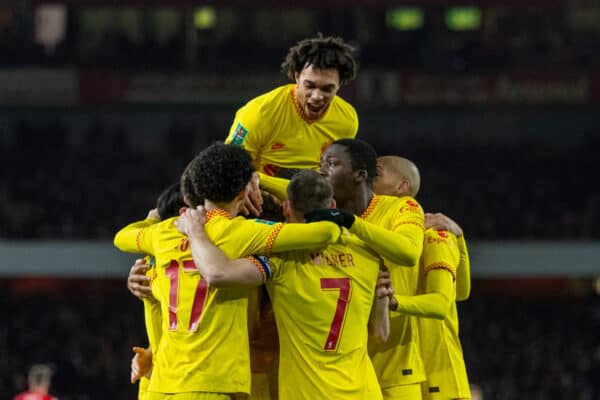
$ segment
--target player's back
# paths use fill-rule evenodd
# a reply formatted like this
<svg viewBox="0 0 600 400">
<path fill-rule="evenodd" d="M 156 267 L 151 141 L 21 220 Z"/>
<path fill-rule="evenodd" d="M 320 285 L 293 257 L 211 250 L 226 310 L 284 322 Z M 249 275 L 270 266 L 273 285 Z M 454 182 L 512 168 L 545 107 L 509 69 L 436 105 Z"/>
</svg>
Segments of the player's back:
<svg viewBox="0 0 600 400">
<path fill-rule="evenodd" d="M 279 390 L 281 399 L 315 399 L 324 398 L 347 399 L 377 399 L 382 397 L 375 373 L 367 352 L 368 322 L 373 303 L 379 268 L 379 258 L 358 239 L 346 233 L 339 242 L 319 251 L 298 251 L 286 253 L 280 257 L 271 257 L 273 274 L 267 285 L 274 309 L 280 339 Z"/>
<path fill-rule="evenodd" d="M 163 321 L 162 335 L 155 358 L 155 365 L 149 391 L 165 393 L 198 392 L 221 392 L 225 393 L 250 392 L 250 373 L 248 323 L 248 300 L 257 288 L 233 288 L 221 289 L 208 286 L 193 262 L 187 238 L 178 232 L 173 223 L 174 218 L 157 224 L 154 237 L 157 263 L 155 295 L 160 298 Z M 217 215 L 214 219 L 209 214 L 206 229 L 209 236 L 232 258 L 238 258 L 259 245 L 249 240 L 238 242 L 235 235 L 244 230 L 245 225 L 237 222 L 252 223 L 248 221 L 238 219 L 231 221 L 228 216 Z"/>
<path fill-rule="evenodd" d="M 26 392 L 21 393 L 14 397 L 14 400 L 57 400 L 57 398 L 52 396 L 48 394 L 39 393 L 39 392 L 26 391 Z"/>
</svg>

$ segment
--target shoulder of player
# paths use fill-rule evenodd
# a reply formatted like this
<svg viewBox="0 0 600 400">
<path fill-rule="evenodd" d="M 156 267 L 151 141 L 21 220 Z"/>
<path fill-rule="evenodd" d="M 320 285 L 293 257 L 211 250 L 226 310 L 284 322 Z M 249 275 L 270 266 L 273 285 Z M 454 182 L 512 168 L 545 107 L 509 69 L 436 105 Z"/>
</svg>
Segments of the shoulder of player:
<svg viewBox="0 0 600 400">
<path fill-rule="evenodd" d="M 358 120 L 358 116 L 355 107 L 345 100 L 338 95 L 336 95 L 330 104 L 336 109 L 336 112 L 344 116 L 344 120 L 346 120 L 348 124 L 354 124 Z"/>
<path fill-rule="evenodd" d="M 260 111 L 265 111 L 277 106 L 279 104 L 284 102 L 284 100 L 291 100 L 291 91 L 294 85 L 292 84 L 286 84 L 278 87 L 268 92 L 262 94 L 250 100 L 244 107 L 254 109 Z"/>
<path fill-rule="evenodd" d="M 378 206 L 384 208 L 389 209 L 397 209 L 401 213 L 412 212 L 416 212 L 424 214 L 423 208 L 422 207 L 417 200 L 410 196 L 406 196 L 398 198 L 390 196 L 378 196 L 380 197 Z"/>
<path fill-rule="evenodd" d="M 451 232 L 444 230 L 437 230 L 430 228 L 425 231 L 424 236 L 426 242 L 431 241 L 431 242 L 452 244 L 456 245 L 457 241 L 457 237 Z"/>
</svg>

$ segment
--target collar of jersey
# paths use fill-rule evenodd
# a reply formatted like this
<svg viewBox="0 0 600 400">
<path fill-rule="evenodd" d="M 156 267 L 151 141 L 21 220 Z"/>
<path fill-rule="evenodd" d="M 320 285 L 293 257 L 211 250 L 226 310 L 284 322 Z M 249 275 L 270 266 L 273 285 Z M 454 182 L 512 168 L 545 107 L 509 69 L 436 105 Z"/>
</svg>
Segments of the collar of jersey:
<svg viewBox="0 0 600 400">
<path fill-rule="evenodd" d="M 206 222 L 209 222 L 213 217 L 220 216 L 224 217 L 228 219 L 232 219 L 234 217 L 226 211 L 222 209 L 215 209 L 206 212 Z"/>
<path fill-rule="evenodd" d="M 296 93 L 296 87 L 294 86 L 291 91 L 290 93 L 291 93 L 292 102 L 296 111 L 301 118 L 307 123 L 309 124 L 309 125 L 322 119 L 327 112 L 330 105 L 331 105 L 331 101 L 327 107 L 320 116 L 316 119 L 309 119 L 304 113 L 297 100 Z"/>
<path fill-rule="evenodd" d="M 379 198 L 374 192 L 371 200 L 368 206 L 365 211 L 364 211 L 360 217 L 362 219 L 367 219 L 374 210 L 379 202 Z"/>
</svg>

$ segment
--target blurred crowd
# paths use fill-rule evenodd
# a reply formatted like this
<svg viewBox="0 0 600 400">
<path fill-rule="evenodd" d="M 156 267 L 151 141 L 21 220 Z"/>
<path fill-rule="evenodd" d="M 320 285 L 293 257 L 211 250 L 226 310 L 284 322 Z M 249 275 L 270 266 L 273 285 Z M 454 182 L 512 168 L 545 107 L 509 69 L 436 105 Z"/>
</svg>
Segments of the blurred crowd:
<svg viewBox="0 0 600 400">
<path fill-rule="evenodd" d="M 259 4 L 251 7 L 226 7 L 210 9 L 204 24 L 198 25 L 196 30 L 186 31 L 193 9 L 137 8 L 103 8 L 67 7 L 63 37 L 49 49 L 34 41 L 32 18 L 26 13 L 15 18 L 9 13 L 0 27 L 0 52 L 12 56 L 0 58 L 0 66 L 21 66 L 25 65 L 135 70 L 139 69 L 176 70 L 193 68 L 198 71 L 258 71 L 266 66 L 270 68 L 279 64 L 285 48 L 309 32 L 340 35 L 357 46 L 357 56 L 363 66 L 435 73 L 540 71 L 552 64 L 552 71 L 592 71 L 600 65 L 600 58 L 595 48 L 598 41 L 598 30 L 590 28 L 600 17 L 595 9 L 578 8 L 576 4 L 571 8 L 533 6 L 484 8 L 481 12 L 481 25 L 471 30 L 453 30 L 445 26 L 444 8 L 423 9 L 422 22 L 413 30 L 396 29 L 390 22 L 393 18 L 394 7 L 353 7 L 321 8 L 300 4 L 295 9 L 286 11 Z"/>
<path fill-rule="evenodd" d="M 47 363 L 55 371 L 51 391 L 62 400 L 82 400 L 135 398 L 135 388 L 129 382 L 129 369 L 132 345 L 145 344 L 142 304 L 125 290 L 123 282 L 82 280 L 65 285 L 59 293 L 36 294 L 13 291 L 6 281 L 0 281 L 0 286 L 5 294 L 0 300 L 0 304 L 7 314 L 0 334 L 0 394 L 15 393 L 24 389 L 27 370 L 34 363 Z M 600 398 L 600 342 L 596 333 L 600 327 L 600 297 L 534 299 L 474 294 L 466 303 L 459 303 L 462 342 L 470 381 L 479 385 L 483 390 L 485 400 L 508 400 L 519 399 L 545 400 L 550 399 L 595 400 Z"/>
<path fill-rule="evenodd" d="M 0 175 L 0 238 L 16 239 L 110 239 L 119 228 L 132 221 L 144 218 L 148 210 L 154 207 L 156 197 L 166 187 L 177 180 L 182 170 L 195 153 L 215 140 L 222 140 L 227 129 L 175 122 L 160 135 L 142 144 L 123 127 L 109 128 L 99 120 L 91 123 L 82 131 L 72 132 L 58 119 L 36 122 L 19 121 L 12 128 L 14 134 L 4 136 L 1 142 Z M 418 198 L 427 211 L 442 211 L 460 222 L 471 239 L 591 239 L 600 237 L 600 231 L 592 228 L 600 223 L 600 190 L 595 184 L 595 149 L 599 148 L 598 138 L 592 133 L 575 145 L 563 146 L 541 140 L 521 139 L 504 141 L 458 140 L 453 136 L 396 137 L 392 144 L 387 136 L 370 135 L 368 126 L 364 126 L 359 136 L 371 142 L 380 154 L 399 154 L 411 159 L 420 167 L 423 183 Z"/>
</svg>

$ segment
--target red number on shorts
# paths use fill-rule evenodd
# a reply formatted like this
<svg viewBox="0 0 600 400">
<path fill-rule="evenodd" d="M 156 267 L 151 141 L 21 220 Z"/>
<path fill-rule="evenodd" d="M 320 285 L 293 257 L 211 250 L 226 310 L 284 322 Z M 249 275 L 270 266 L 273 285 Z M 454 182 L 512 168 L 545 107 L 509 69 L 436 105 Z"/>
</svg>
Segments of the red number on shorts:
<svg viewBox="0 0 600 400">
<path fill-rule="evenodd" d="M 179 263 L 175 260 L 171 260 L 170 265 L 166 270 L 166 274 L 170 279 L 169 308 L 169 330 L 176 330 L 178 325 L 177 316 L 177 305 L 179 285 Z M 207 282 L 201 278 L 198 283 L 193 301 L 190 322 L 188 328 L 190 332 L 196 331 L 202 312 L 206 298 L 208 286 Z M 183 261 L 183 270 L 196 270 L 196 266 L 192 260 Z"/>
<path fill-rule="evenodd" d="M 351 278 L 320 278 L 321 290 L 326 290 L 339 289 L 339 296 L 337 302 L 336 310 L 334 316 L 329 333 L 324 348 L 327 351 L 335 351 L 337 348 L 339 339 L 342 330 L 346 312 L 349 301 L 351 290 Z"/>
</svg>

